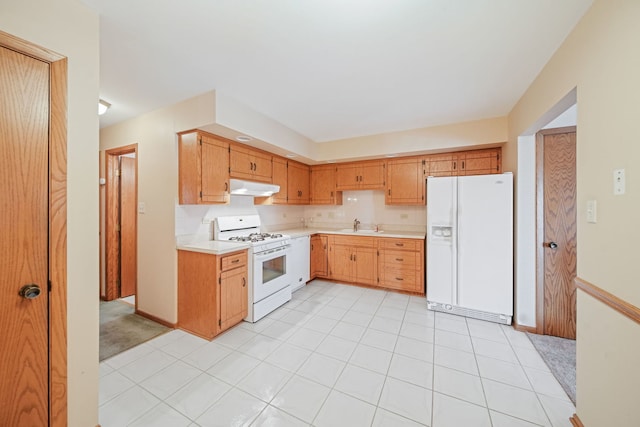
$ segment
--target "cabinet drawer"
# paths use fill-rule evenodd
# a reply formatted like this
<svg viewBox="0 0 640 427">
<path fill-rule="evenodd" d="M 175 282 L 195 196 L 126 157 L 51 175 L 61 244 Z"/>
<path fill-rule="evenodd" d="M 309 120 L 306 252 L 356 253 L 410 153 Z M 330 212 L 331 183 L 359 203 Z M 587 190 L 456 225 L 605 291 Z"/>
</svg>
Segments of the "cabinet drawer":
<svg viewBox="0 0 640 427">
<path fill-rule="evenodd" d="M 415 271 L 403 270 L 398 270 L 386 268 L 383 273 L 382 280 L 384 287 L 414 292 L 421 292 L 419 288 L 420 284 L 416 277 L 417 276 Z"/>
<path fill-rule="evenodd" d="M 242 251 L 244 252 L 239 252 L 227 255 L 221 257 L 221 271 L 225 271 L 236 268 L 241 266 L 245 266 L 247 263 L 247 251 Z"/>
<path fill-rule="evenodd" d="M 385 270 L 390 268 L 392 269 L 409 270 L 414 271 L 419 264 L 418 258 L 420 253 L 406 251 L 386 250 L 381 253 L 382 260 Z"/>
<path fill-rule="evenodd" d="M 420 239 L 408 239 L 386 238 L 379 238 L 379 247 L 382 249 L 390 249 L 403 250 L 418 251 L 422 248 L 424 244 L 424 240 Z"/>
<path fill-rule="evenodd" d="M 333 243 L 339 245 L 343 245 L 359 247 L 368 247 L 375 248 L 377 238 L 373 237 L 347 236 L 340 235 L 333 235 Z"/>
</svg>

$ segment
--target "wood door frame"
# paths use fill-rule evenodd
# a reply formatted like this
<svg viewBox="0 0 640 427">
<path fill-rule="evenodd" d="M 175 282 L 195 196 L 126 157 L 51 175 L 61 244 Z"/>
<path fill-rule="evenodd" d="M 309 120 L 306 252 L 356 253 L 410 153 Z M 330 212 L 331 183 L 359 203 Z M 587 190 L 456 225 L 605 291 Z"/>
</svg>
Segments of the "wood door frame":
<svg viewBox="0 0 640 427">
<path fill-rule="evenodd" d="M 118 219 L 116 206 L 114 206 L 114 202 L 118 200 L 118 180 L 115 171 L 118 167 L 118 160 L 119 156 L 133 153 L 135 156 L 135 198 L 137 206 L 138 194 L 138 144 L 134 143 L 129 145 L 105 150 L 105 172 L 106 176 L 105 191 L 105 300 L 111 300 L 116 299 L 118 294 L 113 277 L 119 270 L 118 260 L 119 248 L 114 242 L 118 242 L 119 238 L 115 227 Z M 135 247 L 137 248 L 137 231 L 138 227 L 136 214 L 134 239 Z M 138 306 L 137 289 L 137 279 L 136 282 L 136 291 L 135 310 Z M 137 250 L 136 251 L 136 273 L 137 271 Z"/>
<path fill-rule="evenodd" d="M 544 255 L 545 249 L 543 245 L 544 241 L 545 219 L 544 211 L 545 207 L 544 202 L 544 136 L 565 133 L 577 132 L 577 126 L 569 126 L 560 128 L 546 129 L 542 129 L 536 133 L 536 321 L 535 334 L 544 334 L 544 294 L 545 290 L 544 281 L 545 274 L 544 267 Z"/>
<path fill-rule="evenodd" d="M 48 204 L 49 242 L 49 278 L 51 285 L 49 296 L 49 323 L 48 327 L 49 339 L 49 377 L 48 381 L 49 393 L 48 401 L 49 422 L 50 426 L 66 426 L 68 421 L 67 406 L 67 221 L 67 58 L 57 53 L 16 37 L 0 30 L 0 46 L 34 58 L 49 64 L 50 91 L 49 126 L 49 200 Z"/>
</svg>

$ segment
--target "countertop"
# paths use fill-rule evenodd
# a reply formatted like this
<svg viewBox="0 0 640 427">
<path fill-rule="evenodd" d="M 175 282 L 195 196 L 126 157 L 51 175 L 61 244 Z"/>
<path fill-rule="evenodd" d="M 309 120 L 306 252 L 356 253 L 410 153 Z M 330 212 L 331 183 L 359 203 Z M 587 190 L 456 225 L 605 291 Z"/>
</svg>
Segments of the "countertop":
<svg viewBox="0 0 640 427">
<path fill-rule="evenodd" d="M 245 243 L 238 242 L 218 241 L 212 240 L 210 241 L 205 241 L 186 244 L 178 244 L 176 249 L 196 252 L 207 253 L 217 255 L 221 255 L 233 252 L 250 248 L 250 245 Z"/>
<path fill-rule="evenodd" d="M 291 235 L 293 238 L 316 234 L 333 234 L 353 236 L 387 238 L 400 238 L 421 239 L 425 239 L 425 233 L 405 231 L 389 230 L 384 230 L 380 232 L 364 231 L 366 232 L 360 231 L 356 232 L 350 231 L 341 231 L 345 229 L 337 229 L 321 228 L 323 229 L 307 228 L 303 229 L 297 228 L 299 229 L 286 229 L 276 231 L 279 233 Z"/>
</svg>

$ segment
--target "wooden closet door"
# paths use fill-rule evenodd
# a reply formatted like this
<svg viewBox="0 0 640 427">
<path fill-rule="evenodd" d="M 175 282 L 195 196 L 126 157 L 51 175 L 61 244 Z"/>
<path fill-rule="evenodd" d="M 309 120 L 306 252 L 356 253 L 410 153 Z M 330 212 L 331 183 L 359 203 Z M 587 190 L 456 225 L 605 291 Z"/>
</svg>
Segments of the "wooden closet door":
<svg viewBox="0 0 640 427">
<path fill-rule="evenodd" d="M 575 339 L 576 333 L 576 289 L 574 281 L 577 269 L 576 206 L 576 130 L 568 131 L 566 129 L 546 130 L 539 134 L 538 144 L 539 174 L 539 187 L 538 206 L 538 226 L 544 234 L 539 235 L 539 258 L 544 264 L 538 266 L 539 287 L 538 292 L 538 332 L 559 337 Z"/>
<path fill-rule="evenodd" d="M 0 364 L 0 426 L 46 426 L 48 421 L 48 231 L 49 89 L 49 64 L 0 46 L 0 155 L 0 247 Z M 40 295 L 32 299 L 33 293 L 21 296 L 20 292 L 26 285 L 39 286 Z"/>
</svg>

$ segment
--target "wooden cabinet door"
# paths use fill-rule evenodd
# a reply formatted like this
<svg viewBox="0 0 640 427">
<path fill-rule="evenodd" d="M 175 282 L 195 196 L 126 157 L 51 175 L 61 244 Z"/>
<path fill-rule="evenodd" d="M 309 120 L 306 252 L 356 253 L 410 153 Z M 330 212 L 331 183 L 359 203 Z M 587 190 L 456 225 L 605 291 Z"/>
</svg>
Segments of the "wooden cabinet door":
<svg viewBox="0 0 640 427">
<path fill-rule="evenodd" d="M 328 267 L 327 236 L 315 235 L 311 237 L 310 245 L 311 243 L 311 278 L 320 277 L 324 278 L 328 276 Z"/>
<path fill-rule="evenodd" d="M 384 189 L 385 185 L 385 171 L 386 169 L 384 161 L 375 161 L 373 162 L 364 162 L 360 165 L 359 176 L 359 189 Z"/>
<path fill-rule="evenodd" d="M 410 158 L 406 159 L 401 159 L 389 160 L 387 163 L 387 190 L 385 196 L 385 204 L 390 205 L 424 205 L 425 180 L 423 163 L 423 158 Z"/>
<path fill-rule="evenodd" d="M 219 331 L 221 332 L 238 323 L 247 316 L 248 310 L 248 294 L 247 273 L 246 268 L 236 268 L 236 269 L 225 271 L 220 274 L 219 289 L 220 293 L 219 302 L 220 300 L 219 319 Z"/>
<path fill-rule="evenodd" d="M 212 339 L 218 332 L 218 309 L 219 299 L 217 277 L 217 256 L 209 254 L 178 250 L 178 326 L 183 329 L 203 338 Z"/>
<path fill-rule="evenodd" d="M 355 190 L 359 189 L 359 167 L 355 164 L 346 164 L 342 165 L 338 165 L 336 168 L 335 181 L 336 179 L 336 191 L 351 190 Z"/>
<path fill-rule="evenodd" d="M 375 248 L 354 248 L 353 251 L 355 275 L 354 281 L 361 284 L 374 285 L 377 280 L 377 256 Z"/>
<path fill-rule="evenodd" d="M 243 179 L 253 179 L 253 161 L 249 150 L 234 144 L 231 146 L 230 153 L 229 173 L 231 177 Z"/>
<path fill-rule="evenodd" d="M 446 153 L 448 154 L 431 155 L 426 158 L 428 162 L 428 176 L 456 176 L 458 172 L 457 154 L 451 153 Z"/>
<path fill-rule="evenodd" d="M 194 131 L 179 134 L 178 150 L 179 164 L 179 204 L 192 204 L 225 203 L 229 202 L 229 176 L 228 172 L 229 166 L 229 145 L 225 140 L 206 133 Z"/>
<path fill-rule="evenodd" d="M 200 199 L 201 203 L 225 203 L 229 201 L 229 175 L 228 171 L 229 163 L 229 146 L 226 142 L 219 140 L 207 135 L 200 135 L 200 142 L 201 164 L 201 184 Z"/>
<path fill-rule="evenodd" d="M 272 183 L 280 186 L 280 191 L 274 194 L 271 198 L 271 203 L 276 204 L 286 204 L 288 195 L 288 179 L 287 162 L 284 158 L 274 157 L 272 165 Z"/>
<path fill-rule="evenodd" d="M 321 166 L 312 166 L 310 172 L 310 204 L 315 205 L 337 205 L 342 204 L 342 193 L 337 191 L 336 190 L 336 176 L 335 167 L 333 166 L 319 165 Z"/>
<path fill-rule="evenodd" d="M 338 244 L 330 245 L 330 271 L 329 273 L 331 278 L 337 280 L 342 280 L 350 282 L 353 281 L 353 252 L 352 247 Z"/>
<path fill-rule="evenodd" d="M 300 163 L 289 161 L 288 166 L 288 180 L 289 184 L 288 191 L 288 200 L 289 204 L 309 204 L 309 167 Z"/>
<path fill-rule="evenodd" d="M 458 155 L 458 159 L 460 166 L 459 175 L 470 175 L 493 174 L 501 173 L 500 148 L 495 149 L 479 150 L 467 151 Z"/>
<path fill-rule="evenodd" d="M 272 156 L 266 154 L 237 144 L 230 144 L 229 175 L 233 178 L 245 179 L 253 181 L 271 182 L 272 178 L 272 166 L 271 162 Z"/>
<path fill-rule="evenodd" d="M 251 154 L 251 159 L 254 165 L 253 168 L 253 180 L 264 182 L 272 182 L 272 156 L 264 153 L 253 151 Z"/>
</svg>

